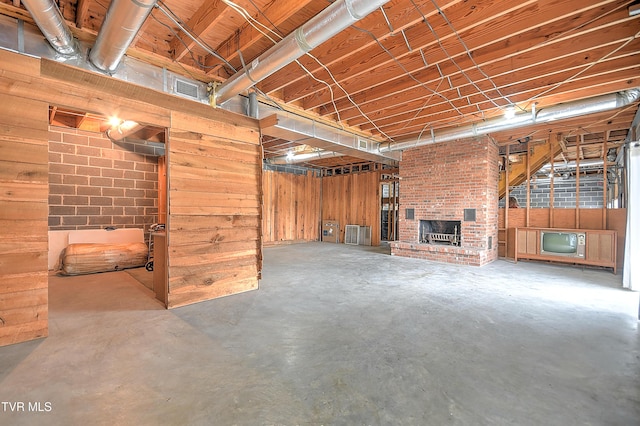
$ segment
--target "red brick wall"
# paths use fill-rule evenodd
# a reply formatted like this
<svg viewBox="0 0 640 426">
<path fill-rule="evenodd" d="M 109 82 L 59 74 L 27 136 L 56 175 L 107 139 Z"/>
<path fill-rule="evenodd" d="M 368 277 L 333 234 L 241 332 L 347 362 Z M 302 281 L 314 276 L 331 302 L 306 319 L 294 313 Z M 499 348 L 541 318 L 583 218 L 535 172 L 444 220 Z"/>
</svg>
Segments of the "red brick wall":
<svg viewBox="0 0 640 426">
<path fill-rule="evenodd" d="M 400 200 L 399 241 L 392 244 L 392 254 L 411 257 L 423 258 L 454 263 L 482 265 L 497 259 L 498 177 L 498 148 L 496 144 L 485 138 L 481 140 L 470 140 L 429 145 L 404 151 L 400 167 Z M 423 244 L 418 244 L 419 226 L 419 219 L 430 220 L 461 220 L 461 247 Z M 476 209 L 476 222 L 464 221 L 464 209 Z M 406 211 L 409 207 L 414 209 L 414 220 L 406 219 Z M 489 250 L 489 236 L 492 241 Z"/>
<path fill-rule="evenodd" d="M 125 143 L 124 147 L 117 145 L 100 133 L 56 127 L 49 128 L 49 230 L 97 229 L 112 226 L 118 228 L 146 228 L 157 221 L 157 149 L 140 143 Z"/>
</svg>

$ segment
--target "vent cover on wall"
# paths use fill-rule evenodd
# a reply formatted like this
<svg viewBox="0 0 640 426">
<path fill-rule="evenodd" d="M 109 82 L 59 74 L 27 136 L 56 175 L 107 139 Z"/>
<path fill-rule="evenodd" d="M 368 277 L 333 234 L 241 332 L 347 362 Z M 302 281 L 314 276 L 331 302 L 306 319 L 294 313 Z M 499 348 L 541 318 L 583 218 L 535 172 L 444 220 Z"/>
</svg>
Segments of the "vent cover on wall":
<svg viewBox="0 0 640 426">
<path fill-rule="evenodd" d="M 358 245 L 359 241 L 359 228 L 361 228 L 357 225 L 346 225 L 345 231 L 345 235 L 344 240 L 345 244 Z"/>
<path fill-rule="evenodd" d="M 194 99 L 198 99 L 198 86 L 189 82 L 184 81 L 176 78 L 175 83 L 175 93 L 180 95 Z"/>
</svg>

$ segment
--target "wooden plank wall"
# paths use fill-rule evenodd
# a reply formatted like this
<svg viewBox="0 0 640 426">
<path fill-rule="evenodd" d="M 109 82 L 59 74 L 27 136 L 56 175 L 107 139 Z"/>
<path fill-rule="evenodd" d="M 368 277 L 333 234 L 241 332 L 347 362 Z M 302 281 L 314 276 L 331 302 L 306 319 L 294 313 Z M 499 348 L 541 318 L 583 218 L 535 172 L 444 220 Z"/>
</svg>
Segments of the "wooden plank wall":
<svg viewBox="0 0 640 426">
<path fill-rule="evenodd" d="M 107 116 L 116 113 L 122 117 L 158 127 L 171 128 L 172 122 L 179 127 L 169 130 L 176 136 L 176 156 L 192 163 L 184 166 L 203 173 L 205 179 L 176 182 L 173 189 L 184 190 L 191 184 L 197 200 L 205 200 L 198 215 L 179 196 L 175 197 L 176 209 L 185 213 L 174 225 L 176 232 L 173 249 L 183 244 L 184 254 L 176 249 L 174 266 L 183 268 L 171 270 L 173 281 L 173 306 L 257 287 L 257 277 L 261 268 L 260 203 L 261 162 L 257 120 L 180 98 L 53 61 L 35 58 L 0 49 L 0 319 L 0 346 L 47 335 L 48 274 L 47 270 L 48 212 L 48 105 L 55 105 Z M 232 182 L 243 186 L 241 202 L 232 188 Z M 236 180 L 209 180 L 213 176 L 236 176 Z M 207 279 L 203 260 L 213 262 Z M 208 242 L 198 235 L 200 229 L 207 232 Z M 246 247 L 233 241 L 247 237 Z M 220 283 L 227 279 L 225 286 L 213 286 L 210 282 Z M 185 281 L 190 269 L 194 281 Z M 238 203 L 229 203 L 227 196 L 238 199 Z M 225 268 L 221 265 L 228 260 L 233 267 Z M 219 206 L 218 215 L 210 214 Z M 216 184 L 223 189 L 212 190 Z M 214 250 L 211 238 L 217 243 Z M 210 158 L 213 151 L 217 160 Z M 193 237 L 191 244 L 185 241 Z"/>
<path fill-rule="evenodd" d="M 199 301 L 250 290 L 257 288 L 261 262 L 261 149 L 257 130 L 237 127 L 180 113 L 173 113 L 167 157 L 169 186 L 168 201 L 168 276 L 169 294 L 168 307 L 175 307 Z"/>
<path fill-rule="evenodd" d="M 262 230 L 264 245 L 301 242 L 316 241 L 320 240 L 320 224 L 321 186 L 322 179 L 309 173 L 302 175 L 270 171 L 263 171 L 263 189 L 264 197 Z"/>
<path fill-rule="evenodd" d="M 604 209 L 591 208 L 579 209 L 578 214 L 580 224 L 576 225 L 576 210 L 571 208 L 535 208 L 529 209 L 529 223 L 526 222 L 527 208 L 511 208 L 509 212 L 508 222 L 509 228 L 522 227 L 560 228 L 573 229 L 577 228 L 584 229 L 603 229 L 603 221 Z M 607 209 L 606 214 L 614 216 L 607 219 L 608 226 L 616 226 L 615 223 L 621 221 L 623 228 L 626 224 L 626 209 Z M 498 227 L 503 229 L 505 221 L 505 208 L 499 208 L 499 222 Z M 623 210 L 624 214 L 615 213 Z M 617 228 L 605 228 L 607 229 L 618 229 Z"/>
<path fill-rule="evenodd" d="M 344 235 L 345 225 L 351 224 L 365 226 L 371 226 L 372 234 L 372 245 L 376 246 L 380 245 L 380 172 L 375 172 L 356 173 L 326 177 L 322 177 L 322 220 L 337 220 L 340 224 L 340 242 L 344 242 Z"/>
<path fill-rule="evenodd" d="M 48 284 L 47 263 L 48 241 L 48 129 L 47 121 L 48 103 L 19 98 L 3 93 L 0 97 L 0 346 L 47 336 L 48 332 Z M 3 76 L 13 71 L 5 69 Z"/>
</svg>

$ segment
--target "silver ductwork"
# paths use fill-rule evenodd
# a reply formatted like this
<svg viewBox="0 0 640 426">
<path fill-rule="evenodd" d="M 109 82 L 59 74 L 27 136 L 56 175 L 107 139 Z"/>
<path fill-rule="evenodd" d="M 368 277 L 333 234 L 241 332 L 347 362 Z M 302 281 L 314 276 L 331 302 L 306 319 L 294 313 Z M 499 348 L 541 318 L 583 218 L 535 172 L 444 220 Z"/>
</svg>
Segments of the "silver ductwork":
<svg viewBox="0 0 640 426">
<path fill-rule="evenodd" d="M 94 45 L 89 54 L 89 60 L 94 66 L 103 71 L 113 73 L 156 3 L 156 0 L 112 0 L 106 13 L 105 19 L 100 29 Z"/>
<path fill-rule="evenodd" d="M 388 2 L 388 0 L 337 0 L 260 56 L 224 82 L 216 91 L 216 104 L 221 104 L 225 102 L 266 78 L 353 24 Z"/>
<path fill-rule="evenodd" d="M 57 52 L 64 55 L 73 55 L 77 53 L 77 48 L 72 35 L 60 11 L 53 0 L 23 0 L 22 3 L 29 12 L 42 33 Z"/>
<path fill-rule="evenodd" d="M 285 112 L 278 112 L 270 116 L 261 119 L 260 124 L 262 134 L 285 140 L 302 143 L 317 149 L 356 157 L 367 161 L 378 162 L 396 167 L 401 158 L 401 153 L 397 152 L 383 153 L 378 152 L 378 145 L 377 141 L 360 136 L 345 130 L 334 127 L 327 124 L 294 114 Z"/>
<path fill-rule="evenodd" d="M 621 92 L 598 96 L 591 98 L 557 105 L 542 109 L 536 112 L 518 114 L 512 118 L 498 117 L 482 122 L 456 128 L 439 130 L 431 132 L 430 137 L 422 138 L 417 138 L 391 143 L 380 144 L 378 149 L 381 153 L 393 151 L 399 151 L 425 145 L 451 141 L 461 139 L 482 136 L 492 133 L 523 127 L 523 126 L 547 123 L 552 121 L 571 118 L 589 114 L 611 110 L 626 106 L 640 99 L 640 89 L 636 88 Z"/>
<path fill-rule="evenodd" d="M 290 156 L 287 155 L 283 156 L 272 157 L 266 160 L 270 164 L 274 164 L 278 165 L 287 164 L 293 164 L 300 163 L 308 161 L 314 161 L 325 158 L 331 158 L 340 157 L 344 155 L 343 153 L 334 152 L 325 150 L 323 151 L 319 151 L 308 153 L 301 153 Z"/>
</svg>

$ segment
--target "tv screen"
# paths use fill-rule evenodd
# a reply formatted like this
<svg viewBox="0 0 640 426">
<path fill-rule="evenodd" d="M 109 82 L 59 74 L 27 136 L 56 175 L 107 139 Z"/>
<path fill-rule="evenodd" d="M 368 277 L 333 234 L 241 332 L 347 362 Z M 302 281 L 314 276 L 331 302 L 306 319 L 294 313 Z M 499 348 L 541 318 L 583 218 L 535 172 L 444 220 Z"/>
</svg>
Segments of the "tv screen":
<svg viewBox="0 0 640 426">
<path fill-rule="evenodd" d="M 542 251 L 552 253 L 577 253 L 578 238 L 576 233 L 546 232 L 544 232 L 542 236 Z"/>
</svg>

